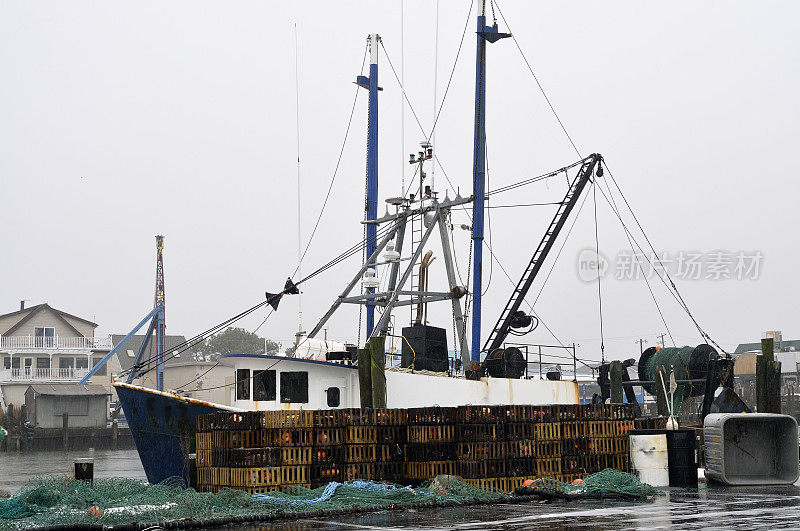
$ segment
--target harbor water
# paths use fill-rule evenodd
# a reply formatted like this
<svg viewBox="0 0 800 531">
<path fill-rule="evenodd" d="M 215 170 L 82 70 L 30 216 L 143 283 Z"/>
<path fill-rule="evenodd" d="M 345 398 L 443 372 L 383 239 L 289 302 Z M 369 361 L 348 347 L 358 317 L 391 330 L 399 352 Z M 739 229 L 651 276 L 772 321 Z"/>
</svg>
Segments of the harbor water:
<svg viewBox="0 0 800 531">
<path fill-rule="evenodd" d="M 62 475 L 72 477 L 73 471 L 73 464 L 76 459 L 89 457 L 89 450 L 71 451 L 5 452 L 0 454 L 0 488 L 13 494 L 17 492 L 29 479 L 38 475 Z M 127 450 L 94 450 L 94 478 L 124 477 L 147 480 L 137 452 L 134 448 Z"/>
</svg>

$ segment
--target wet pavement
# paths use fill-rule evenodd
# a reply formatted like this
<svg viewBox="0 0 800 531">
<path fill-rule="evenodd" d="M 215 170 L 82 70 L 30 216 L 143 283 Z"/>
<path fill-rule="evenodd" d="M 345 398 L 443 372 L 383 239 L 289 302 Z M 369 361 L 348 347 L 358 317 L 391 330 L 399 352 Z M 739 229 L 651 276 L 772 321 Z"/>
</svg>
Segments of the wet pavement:
<svg viewBox="0 0 800 531">
<path fill-rule="evenodd" d="M 598 501 L 566 502 L 535 502 L 515 505 L 503 504 L 462 508 L 427 509 L 416 511 L 389 512 L 332 519 L 313 519 L 275 524 L 270 526 L 239 528 L 248 530 L 375 529 L 477 530 L 556 529 L 734 529 L 745 530 L 768 529 L 800 529 L 800 489 L 797 485 L 785 487 L 731 487 L 711 486 L 701 483 L 698 490 L 671 489 L 653 500 L 644 502 Z"/>
</svg>

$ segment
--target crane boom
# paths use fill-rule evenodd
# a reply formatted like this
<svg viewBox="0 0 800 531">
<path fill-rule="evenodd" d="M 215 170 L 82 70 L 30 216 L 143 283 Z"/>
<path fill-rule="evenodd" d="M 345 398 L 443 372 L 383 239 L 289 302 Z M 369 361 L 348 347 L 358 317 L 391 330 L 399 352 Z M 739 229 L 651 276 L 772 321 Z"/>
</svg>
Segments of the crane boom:
<svg viewBox="0 0 800 531">
<path fill-rule="evenodd" d="M 484 351 L 491 352 L 500 347 L 506 340 L 514 317 L 554 244 L 557 237 L 586 185 L 597 171 L 598 176 L 602 175 L 602 170 L 599 165 L 602 160 L 602 156 L 598 154 L 592 154 L 583 160 L 580 169 L 571 183 L 567 192 L 548 228 L 538 246 L 491 333 L 488 337 L 483 349 Z"/>
</svg>

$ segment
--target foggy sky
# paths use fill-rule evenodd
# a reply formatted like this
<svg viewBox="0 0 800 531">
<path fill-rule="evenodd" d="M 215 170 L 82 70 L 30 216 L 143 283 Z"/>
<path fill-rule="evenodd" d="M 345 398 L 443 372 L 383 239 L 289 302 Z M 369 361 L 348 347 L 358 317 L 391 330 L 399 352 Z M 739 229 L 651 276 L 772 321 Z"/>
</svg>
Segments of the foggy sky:
<svg viewBox="0 0 800 531">
<path fill-rule="evenodd" d="M 401 2 L 4 2 L 0 3 L 0 173 L 0 313 L 41 302 L 100 323 L 98 334 L 125 333 L 152 308 L 155 265 L 154 234 L 164 234 L 168 333 L 191 336 L 260 301 L 265 290 L 277 291 L 297 265 L 297 190 L 295 104 L 295 22 L 299 41 L 300 157 L 300 229 L 305 246 L 330 181 L 349 117 L 368 32 L 378 32 L 398 73 L 401 66 Z M 796 2 L 529 2 L 505 0 L 499 6 L 582 154 L 602 153 L 656 248 L 674 254 L 684 251 L 762 252 L 764 258 L 758 280 L 678 281 L 678 286 L 700 324 L 727 349 L 759 339 L 763 330 L 783 330 L 784 338 L 798 338 L 796 205 L 799 189 L 795 162 L 800 114 L 796 23 L 800 10 Z M 488 47 L 487 132 L 490 189 L 559 168 L 578 159 L 532 79 L 512 40 L 501 41 Z M 467 15 L 468 1 L 440 1 L 438 51 L 436 47 L 436 2 L 406 0 L 402 69 L 408 97 L 425 130 L 430 130 L 434 113 L 434 78 L 441 102 Z M 578 342 L 581 357 L 599 359 L 598 287 L 576 277 L 578 251 L 596 244 L 590 197 L 535 308 L 562 343 Z M 366 92 L 361 92 L 331 200 L 301 269 L 310 272 L 361 238 L 366 140 Z M 464 196 L 471 190 L 475 43 L 474 11 L 437 129 L 435 183 L 442 196 L 448 187 L 443 171 Z M 602 285 L 606 357 L 638 355 L 638 337 L 652 344 L 665 329 L 645 283 L 606 278 Z M 384 54 L 380 53 L 380 199 L 399 194 L 402 171 L 407 183 L 413 169 L 405 162 L 423 137 L 407 105 L 401 134 L 401 94 Z M 491 210 L 491 246 L 515 283 L 554 212 L 548 206 Z M 348 281 L 359 256 L 304 285 L 303 324 L 309 330 Z M 484 338 L 513 287 L 486 253 L 484 279 L 491 278 L 484 304 Z M 652 286 L 676 343 L 697 345 L 699 334 L 662 285 Z M 492 205 L 558 201 L 565 191 L 562 178 L 493 197 Z M 258 333 L 289 344 L 298 324 L 298 301 L 287 298 Z M 598 201 L 600 251 L 611 258 L 630 247 L 610 208 Z M 345 307 L 329 324 L 329 338 L 355 342 L 358 309 Z M 456 229 L 455 244 L 462 275 L 466 275 L 469 233 Z M 446 302 L 431 309 L 431 321 L 453 332 Z M 444 288 L 440 246 L 434 239 L 435 264 L 430 288 Z M 533 342 L 555 342 L 542 326 L 528 338 Z M 261 311 L 241 324 L 252 331 L 267 314 Z M 406 307 L 396 312 L 398 326 L 409 318 Z M 455 223 L 470 222 L 460 213 Z"/>
</svg>

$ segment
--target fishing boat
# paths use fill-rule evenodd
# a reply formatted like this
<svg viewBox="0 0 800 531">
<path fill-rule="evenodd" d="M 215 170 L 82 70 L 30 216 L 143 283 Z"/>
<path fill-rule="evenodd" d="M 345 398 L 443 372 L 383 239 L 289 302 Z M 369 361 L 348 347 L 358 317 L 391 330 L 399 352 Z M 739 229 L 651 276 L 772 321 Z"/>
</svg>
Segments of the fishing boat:
<svg viewBox="0 0 800 531">
<path fill-rule="evenodd" d="M 426 181 L 425 164 L 434 158 L 434 147 L 427 137 L 408 161 L 414 170 L 413 193 L 386 199 L 386 214 L 378 216 L 378 59 L 381 38 L 376 34 L 368 35 L 369 75 L 358 75 L 356 84 L 368 91 L 368 134 L 366 200 L 364 237 L 355 245 L 303 279 L 288 279 L 280 293 L 267 293 L 262 303 L 238 315 L 237 319 L 269 304 L 275 311 L 283 297 L 298 294 L 301 283 L 362 250 L 365 258 L 311 332 L 298 337 L 294 355 L 224 355 L 218 363 L 231 371 L 230 406 L 189 398 L 163 387 L 164 360 L 180 350 L 164 348 L 163 238 L 158 240 L 155 308 L 106 356 L 106 360 L 149 321 L 150 326 L 132 369 L 114 384 L 149 481 L 155 483 L 172 476 L 187 477 L 186 458 L 193 450 L 195 417 L 212 412 L 293 409 L 372 408 L 520 404 L 578 404 L 575 350 L 562 346 L 562 363 L 573 366 L 572 378 L 564 379 L 559 373 L 544 375 L 540 356 L 537 370 L 531 371 L 531 352 L 509 340 L 509 335 L 523 335 L 535 329 L 539 319 L 521 305 L 586 185 L 603 173 L 602 157 L 595 153 L 552 173 L 568 175 L 568 189 L 545 233 L 485 342 L 481 338 L 484 217 L 486 191 L 485 174 L 486 48 L 491 44 L 512 36 L 499 31 L 497 22 L 487 25 L 485 0 L 480 2 L 477 20 L 473 190 L 468 197 L 442 195 Z M 316 338 L 330 317 L 344 304 L 359 304 L 366 314 L 364 344 L 349 346 Z M 450 243 L 453 229 L 452 209 L 471 209 L 471 286 L 460 284 Z M 451 304 L 455 357 L 449 354 L 446 329 L 431 325 L 426 317 L 429 303 Z M 427 273 L 432 261 L 431 242 L 438 238 L 448 285 L 438 290 L 430 288 Z M 411 306 L 412 321 L 398 330 L 392 318 L 394 309 Z M 133 380 L 150 370 L 156 370 L 157 390 L 133 384 Z M 147 343 L 154 334 L 158 353 L 152 360 L 143 357 Z M 399 352 L 387 351 L 387 342 L 400 343 Z M 210 335 L 234 321 L 230 320 L 210 330 Z"/>
</svg>

